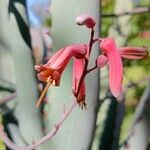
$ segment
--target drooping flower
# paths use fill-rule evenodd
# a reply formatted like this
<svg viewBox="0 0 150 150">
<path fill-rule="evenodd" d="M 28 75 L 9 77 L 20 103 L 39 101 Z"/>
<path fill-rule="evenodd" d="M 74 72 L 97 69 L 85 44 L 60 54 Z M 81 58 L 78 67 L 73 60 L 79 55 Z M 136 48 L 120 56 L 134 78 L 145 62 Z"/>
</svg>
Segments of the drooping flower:
<svg viewBox="0 0 150 150">
<path fill-rule="evenodd" d="M 122 58 L 135 60 L 142 59 L 148 56 L 148 51 L 146 47 L 128 47 L 116 48 L 115 42 L 113 39 L 109 38 L 105 38 L 101 40 L 100 47 L 102 51 L 102 54 L 97 58 L 96 63 L 97 67 L 103 68 L 106 64 L 109 64 L 109 74 L 110 78 L 109 81 L 110 89 L 112 93 L 115 97 L 118 97 L 121 93 L 122 75 L 122 63 L 120 57 Z"/>
<path fill-rule="evenodd" d="M 72 86 L 72 90 L 74 95 L 77 99 L 77 101 L 80 105 L 81 102 L 84 106 L 85 104 L 85 81 L 83 80 L 81 84 L 81 79 L 84 72 L 84 63 L 85 65 L 84 59 L 78 59 L 74 58 L 73 67 L 73 76 L 72 83 L 73 81 Z"/>
<path fill-rule="evenodd" d="M 100 46 L 100 48 L 105 55 L 107 56 L 109 67 L 109 85 L 111 93 L 116 97 L 119 97 L 121 95 L 122 91 L 122 85 L 123 71 L 123 67 L 121 58 L 117 50 L 117 48 L 115 42 L 112 38 L 105 38 L 101 41 Z M 105 59 L 104 56 L 103 59 Z M 105 61 L 106 63 L 106 60 Z"/>
<path fill-rule="evenodd" d="M 72 46 L 68 46 L 65 48 L 61 49 L 53 55 L 47 63 L 43 65 L 36 65 L 35 68 L 39 73 L 38 74 L 38 78 L 43 82 L 47 82 L 48 77 L 51 77 L 52 81 L 53 80 L 52 84 L 56 86 L 59 86 L 60 82 L 61 75 L 67 65 L 69 61 L 73 56 L 78 59 L 83 58 L 86 54 L 86 49 L 84 45 L 70 45 Z"/>
<path fill-rule="evenodd" d="M 92 16 L 91 16 L 87 14 L 83 14 L 81 15 L 76 18 L 76 23 L 79 25 L 84 25 L 88 28 L 93 28 L 94 27 L 96 23 Z"/>
<path fill-rule="evenodd" d="M 77 44 L 73 44 L 75 45 L 68 46 L 62 49 L 61 49 L 53 55 L 47 63 L 43 65 L 36 65 L 35 68 L 39 73 L 38 74 L 38 79 L 42 81 L 43 82 L 47 82 L 47 84 L 40 97 L 38 101 L 36 106 L 38 106 L 41 102 L 45 94 L 48 89 L 48 88 L 52 83 L 54 86 L 58 86 L 60 85 L 60 81 L 62 73 L 66 67 L 69 61 L 72 57 L 75 57 L 77 59 L 81 59 L 85 57 L 86 53 L 86 47 L 83 45 Z"/>
</svg>

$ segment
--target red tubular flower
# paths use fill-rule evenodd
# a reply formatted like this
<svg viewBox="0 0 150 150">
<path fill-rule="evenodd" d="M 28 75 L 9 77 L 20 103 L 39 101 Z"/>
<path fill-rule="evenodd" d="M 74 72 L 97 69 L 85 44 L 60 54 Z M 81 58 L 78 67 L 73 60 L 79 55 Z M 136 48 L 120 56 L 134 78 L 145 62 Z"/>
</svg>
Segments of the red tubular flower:
<svg viewBox="0 0 150 150">
<path fill-rule="evenodd" d="M 122 89 L 122 83 L 123 69 L 122 64 L 121 57 L 127 59 L 134 59 L 132 60 L 142 59 L 148 56 L 148 52 L 146 47 L 125 47 L 117 49 L 116 46 L 115 42 L 113 39 L 109 38 L 105 38 L 103 39 L 102 39 L 100 44 L 100 48 L 103 52 L 103 54 L 98 57 L 96 61 L 97 68 L 98 67 L 104 67 L 108 62 L 109 66 L 109 74 L 110 78 L 109 81 L 110 89 L 112 93 L 115 97 L 119 97 L 121 93 Z"/>
<path fill-rule="evenodd" d="M 84 79 L 82 83 L 80 83 L 82 75 L 83 75 L 84 67 L 84 59 L 76 59 L 75 57 L 73 65 L 73 81 L 72 79 L 73 83 L 73 87 L 72 88 L 74 96 L 77 98 L 78 103 L 86 104 L 85 103 L 85 83 Z"/>
<path fill-rule="evenodd" d="M 108 59 L 109 65 L 109 82 L 110 90 L 115 97 L 119 97 L 121 95 L 122 91 L 122 85 L 123 71 L 123 67 L 121 58 L 117 50 L 117 48 L 115 42 L 112 38 L 105 38 L 101 41 L 100 46 L 100 48 L 106 55 Z"/>
<path fill-rule="evenodd" d="M 61 49 L 52 56 L 48 62 L 44 65 L 36 65 L 35 68 L 39 73 L 38 74 L 38 79 L 42 81 L 43 82 L 47 82 L 47 84 L 40 97 L 36 105 L 37 107 L 40 104 L 45 94 L 49 87 L 51 83 L 52 84 L 55 86 L 59 86 L 60 84 L 60 80 L 62 72 L 63 72 L 67 65 L 69 61 L 73 56 L 77 59 L 80 59 L 85 57 L 86 53 L 86 47 L 83 45 L 76 44 L 76 45 L 67 46 L 66 48 Z"/>
<path fill-rule="evenodd" d="M 44 65 L 36 65 L 35 68 L 39 73 L 38 74 L 38 78 L 43 82 L 47 82 L 47 80 L 49 77 L 53 80 L 52 84 L 56 86 L 59 86 L 60 82 L 61 75 L 67 65 L 69 61 L 73 56 L 78 59 L 83 58 L 86 54 L 86 50 L 85 46 L 81 45 L 72 45 L 62 49 L 61 49 L 52 56 L 48 62 Z"/>
</svg>

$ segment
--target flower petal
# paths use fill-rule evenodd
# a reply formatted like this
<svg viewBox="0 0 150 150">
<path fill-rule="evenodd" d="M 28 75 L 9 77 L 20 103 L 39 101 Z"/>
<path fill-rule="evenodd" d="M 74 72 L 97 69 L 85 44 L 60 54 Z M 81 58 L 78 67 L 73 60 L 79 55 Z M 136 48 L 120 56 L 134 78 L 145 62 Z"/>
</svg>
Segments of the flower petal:
<svg viewBox="0 0 150 150">
<path fill-rule="evenodd" d="M 64 69 L 68 63 L 69 61 L 73 56 L 77 58 L 83 58 L 86 54 L 86 47 L 83 45 L 75 44 L 73 45 L 65 47 L 67 48 L 62 49 L 53 55 L 51 59 L 48 61 L 47 65 L 51 67 L 52 68 L 57 69 L 61 68 Z"/>
<path fill-rule="evenodd" d="M 123 67 L 121 58 L 117 50 L 115 42 L 112 38 L 104 38 L 100 44 L 100 49 L 104 52 L 105 52 L 106 55 L 108 59 L 109 63 L 109 83 L 110 89 L 112 93 L 115 97 L 119 97 L 121 95 L 122 91 L 122 85 L 123 71 Z"/>
<path fill-rule="evenodd" d="M 73 81 L 72 79 L 73 83 L 73 88 L 72 86 L 73 93 L 77 99 L 78 103 L 82 102 L 83 101 L 84 103 L 85 99 L 85 82 L 83 81 L 81 85 L 79 85 L 80 83 L 81 77 L 83 73 L 84 65 L 84 59 L 78 59 L 74 58 L 73 69 Z M 79 91 L 78 93 L 78 88 L 80 88 Z"/>
<path fill-rule="evenodd" d="M 148 55 L 148 50 L 147 52 L 148 48 L 144 47 L 121 47 L 123 48 L 119 48 L 118 51 L 122 58 L 129 59 L 133 59 L 134 60 L 146 58 Z"/>
</svg>

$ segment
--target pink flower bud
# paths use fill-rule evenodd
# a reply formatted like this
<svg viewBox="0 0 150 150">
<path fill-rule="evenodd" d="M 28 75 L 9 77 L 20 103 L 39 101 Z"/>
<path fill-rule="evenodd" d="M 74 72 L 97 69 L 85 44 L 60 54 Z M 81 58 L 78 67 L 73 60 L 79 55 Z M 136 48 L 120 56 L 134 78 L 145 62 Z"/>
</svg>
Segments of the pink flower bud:
<svg viewBox="0 0 150 150">
<path fill-rule="evenodd" d="M 94 27 L 96 23 L 92 16 L 91 16 L 87 14 L 83 14 L 79 16 L 76 18 L 76 23 L 79 25 L 84 25 L 89 28 L 93 28 Z"/>
<path fill-rule="evenodd" d="M 105 66 L 108 62 L 108 58 L 104 55 L 100 55 L 100 57 L 99 55 L 96 61 L 96 63 L 97 67 L 101 68 Z"/>
</svg>

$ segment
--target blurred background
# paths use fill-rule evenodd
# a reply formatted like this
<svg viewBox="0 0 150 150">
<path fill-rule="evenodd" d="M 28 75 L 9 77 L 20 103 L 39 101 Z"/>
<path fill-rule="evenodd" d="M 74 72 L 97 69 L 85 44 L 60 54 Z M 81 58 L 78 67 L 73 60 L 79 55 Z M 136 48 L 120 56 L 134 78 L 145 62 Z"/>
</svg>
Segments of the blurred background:
<svg viewBox="0 0 150 150">
<path fill-rule="evenodd" d="M 46 63 L 53 53 L 64 46 L 76 43 L 85 43 L 89 41 L 90 33 L 86 28 L 77 26 L 74 19 L 79 15 L 85 13 L 91 14 L 96 19 L 95 37 L 111 37 L 115 39 L 118 47 L 129 46 L 135 46 L 146 47 L 150 50 L 150 0 L 128 0 L 124 1 L 120 0 L 88 0 L 65 0 L 61 1 L 57 0 L 1 0 L 0 3 L 0 122 L 8 136 L 16 145 L 24 147 L 35 142 L 49 132 L 58 120 L 63 111 L 64 107 L 68 105 L 71 100 L 71 96 L 72 62 L 70 63 L 62 77 L 61 87 L 50 87 L 44 102 L 39 108 L 35 108 L 36 102 L 40 94 L 44 84 L 38 81 L 34 68 L 35 64 L 41 64 Z M 150 150 L 150 60 L 150 56 L 142 60 L 124 60 L 124 77 L 123 81 L 124 91 L 123 95 L 119 103 L 109 92 L 108 81 L 108 68 L 106 67 L 95 71 L 86 77 L 87 93 L 86 97 L 87 103 L 87 110 L 82 110 L 77 107 L 70 115 L 53 138 L 36 148 L 40 150 L 107 150 Z M 91 67 L 94 63 L 94 59 L 99 55 L 98 45 L 95 44 L 90 65 Z M 11 149 L 0 138 L 0 150 Z"/>
</svg>

